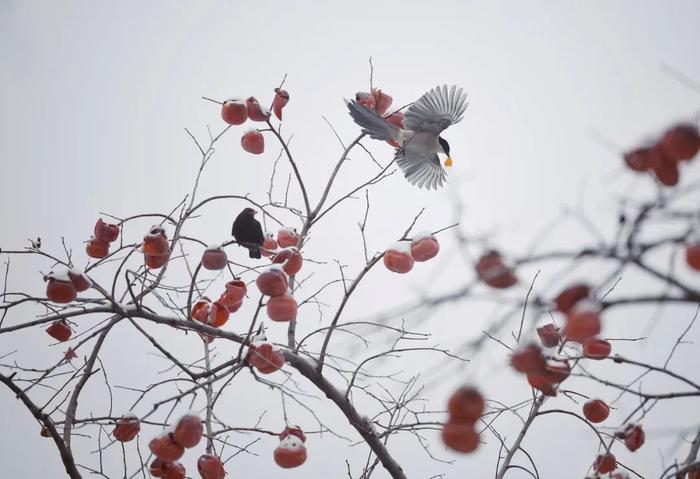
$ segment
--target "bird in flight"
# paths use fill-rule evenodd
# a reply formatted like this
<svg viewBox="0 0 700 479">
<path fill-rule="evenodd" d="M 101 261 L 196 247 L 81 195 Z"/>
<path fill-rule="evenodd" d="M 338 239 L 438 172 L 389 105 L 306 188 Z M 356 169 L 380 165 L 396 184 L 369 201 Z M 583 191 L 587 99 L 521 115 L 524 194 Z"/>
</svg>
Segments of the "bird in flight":
<svg viewBox="0 0 700 479">
<path fill-rule="evenodd" d="M 260 248 L 264 241 L 264 236 L 261 224 L 254 217 L 257 212 L 252 208 L 245 208 L 235 219 L 232 226 L 232 235 L 239 245 L 248 248 L 250 258 L 261 258 L 261 253 Z"/>
<path fill-rule="evenodd" d="M 409 182 L 421 188 L 436 189 L 442 186 L 446 180 L 446 172 L 440 163 L 438 153 L 447 155 L 445 166 L 452 166 L 449 143 L 439 135 L 444 130 L 460 121 L 467 106 L 467 94 L 460 88 L 443 85 L 434 88 L 426 93 L 406 110 L 402 129 L 394 125 L 374 111 L 352 100 L 347 103 L 350 114 L 355 122 L 362 128 L 362 132 L 377 140 L 392 141 L 400 144 L 395 153 L 395 160 Z"/>
</svg>

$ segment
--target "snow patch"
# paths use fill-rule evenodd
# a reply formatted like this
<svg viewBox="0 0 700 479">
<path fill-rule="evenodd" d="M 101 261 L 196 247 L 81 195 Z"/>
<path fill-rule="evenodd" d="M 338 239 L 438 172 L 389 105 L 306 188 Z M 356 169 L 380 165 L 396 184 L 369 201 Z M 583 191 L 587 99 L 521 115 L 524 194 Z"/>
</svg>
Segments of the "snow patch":
<svg viewBox="0 0 700 479">
<path fill-rule="evenodd" d="M 51 271 L 47 276 L 55 280 L 65 282 L 71 282 L 68 272 L 69 270 L 66 268 L 62 267 L 54 271 Z"/>
<path fill-rule="evenodd" d="M 411 243 L 405 242 L 394 242 L 388 249 L 388 250 L 409 254 L 411 253 L 410 244 Z"/>
<path fill-rule="evenodd" d="M 305 448 L 304 444 L 301 439 L 294 435 L 290 434 L 285 437 L 286 438 L 281 439 L 278 447 L 280 448 L 294 450 L 300 450 Z"/>
<path fill-rule="evenodd" d="M 412 241 L 417 241 L 421 239 L 429 238 L 431 239 L 435 239 L 434 235 L 429 231 L 422 231 L 417 233 L 413 236 L 413 237 Z"/>
<path fill-rule="evenodd" d="M 276 264 L 273 264 L 264 269 L 263 271 L 279 271 L 286 275 L 286 273 L 284 272 L 282 264 Z"/>
</svg>

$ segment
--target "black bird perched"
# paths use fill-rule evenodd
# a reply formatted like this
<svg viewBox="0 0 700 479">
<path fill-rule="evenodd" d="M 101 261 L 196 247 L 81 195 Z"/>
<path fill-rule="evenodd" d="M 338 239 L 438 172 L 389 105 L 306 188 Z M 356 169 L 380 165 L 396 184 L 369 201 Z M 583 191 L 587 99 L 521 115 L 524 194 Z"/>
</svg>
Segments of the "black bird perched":
<svg viewBox="0 0 700 479">
<path fill-rule="evenodd" d="M 253 217 L 257 212 L 252 208 L 245 208 L 235 219 L 232 226 L 232 235 L 238 244 L 249 249 L 249 258 L 261 258 L 261 253 L 260 248 L 264 241 L 264 236 L 261 224 Z"/>
</svg>

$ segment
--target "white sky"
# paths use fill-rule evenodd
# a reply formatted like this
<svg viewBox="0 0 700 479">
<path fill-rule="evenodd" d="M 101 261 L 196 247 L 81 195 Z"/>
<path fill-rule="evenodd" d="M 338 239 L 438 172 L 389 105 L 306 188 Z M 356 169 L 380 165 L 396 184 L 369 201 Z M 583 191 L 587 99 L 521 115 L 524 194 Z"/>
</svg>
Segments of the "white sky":
<svg viewBox="0 0 700 479">
<path fill-rule="evenodd" d="M 618 156 L 593 139 L 595 130 L 624 148 L 697 111 L 699 95 L 673 79 L 662 69 L 663 64 L 699 80 L 700 2 L 688 1 L 489 2 L 445 1 L 266 2 L 262 1 L 154 2 L 3 1 L 0 7 L 0 162 L 1 248 L 20 248 L 28 237 L 41 236 L 46 247 L 60 253 L 60 235 L 79 254 L 100 210 L 119 215 L 170 210 L 190 188 L 199 157 L 183 128 L 204 139 L 208 123 L 216 133 L 222 126 L 217 107 L 199 97 L 268 96 L 286 72 L 291 101 L 285 111 L 286 134 L 293 134 L 292 148 L 315 200 L 339 154 L 339 145 L 320 115 L 325 115 L 346 141 L 357 135 L 341 99 L 368 88 L 368 57 L 375 58 L 375 83 L 393 96 L 397 105 L 407 103 L 438 83 L 457 84 L 468 90 L 470 102 L 464 121 L 446 132 L 455 160 L 448 189 L 437 192 L 418 191 L 396 176 L 371 191 L 371 251 L 382 249 L 403 230 L 420 207 L 427 207 L 418 229 L 436 229 L 452 221 L 451 197 L 458 196 L 465 205 L 462 228 L 470 234 L 493 233 L 492 239 L 508 251 L 521 252 L 538 231 L 567 204 L 581 204 L 605 232 L 614 226 L 613 200 L 626 192 L 649 198 L 649 181 L 623 172 Z M 5 477 L 58 477 L 62 470 L 57 455 L 28 414 L 5 391 L 0 394 L 4 430 L 0 435 L 0 459 Z M 265 156 L 253 157 L 240 150 L 238 128 L 222 141 L 202 183 L 203 194 L 250 193 L 263 200 L 277 149 L 269 136 Z M 524 444 L 539 461 L 541 477 L 583 477 L 596 448 L 581 425 L 546 418 Z M 349 309 L 349 317 L 360 318 L 382 308 L 375 291 L 383 290 L 387 307 L 428 288 L 438 294 L 466 276 L 450 262 L 451 242 L 447 238 L 439 264 L 421 266 L 411 277 L 399 278 L 379 269 Z M 356 273 L 362 253 L 356 226 L 365 203 L 353 200 L 337 210 L 313 235 L 308 254 L 330 262 L 318 275 L 334 274 L 332 258 L 340 258 Z M 625 461 L 650 477 L 658 477 L 679 429 L 697 424 L 697 401 L 678 401 L 649 417 L 654 444 L 636 456 L 621 454 Z M 414 440 L 397 441 L 393 449 L 410 476 L 485 477 L 494 470 L 497 445 L 492 439 L 480 453 L 449 466 L 428 460 Z M 108 344 L 104 358 L 114 384 L 129 384 L 135 371 L 150 375 L 163 366 L 123 327 Z M 475 359 L 465 376 L 481 382 L 487 395 L 510 403 L 527 397 L 527 388 L 503 370 L 504 353 L 496 348 Z M 358 468 L 364 453 L 342 442 L 311 439 L 309 464 L 285 477 L 314 477 L 345 474 L 345 456 Z M 487 322 L 483 307 L 451 307 L 423 326 L 451 346 L 478 335 Z M 692 310 L 677 308 L 663 312 L 652 343 L 621 346 L 624 351 L 658 363 L 692 315 Z M 18 348 L 23 359 L 38 367 L 54 361 L 62 347 L 48 348 L 45 333 L 40 330 L 0 339 L 0 355 Z M 227 203 L 211 207 L 192 232 L 207 242 L 224 240 L 240 204 Z M 275 443 L 267 437 L 256 446 L 261 458 L 245 455 L 230 462 L 230 475 L 278 473 L 268 456 Z M 650 312 L 625 310 L 608 325 L 611 337 L 643 335 Z M 43 285 L 36 271 L 47 265 L 26 258 L 13 264 L 12 285 L 40 295 Z M 358 152 L 341 175 L 341 192 L 376 171 Z M 249 426 L 259 412 L 235 390 L 230 401 L 231 422 Z M 279 428 L 278 395 L 253 384 L 259 403 L 270 410 L 269 428 Z M 432 387 L 437 407 L 464 376 L 456 373 Z M 581 230 L 568 224 L 551 240 L 558 245 L 581 244 Z M 696 378 L 697 348 L 680 351 L 676 363 Z M 86 413 L 88 400 L 104 405 L 105 395 L 97 384 L 80 405 Z M 330 409 L 324 417 L 346 435 L 357 438 Z M 392 150 L 376 143 L 370 147 L 380 160 L 387 161 Z M 184 355 L 197 342 L 170 337 Z M 400 369 L 419 369 L 425 363 L 407 357 Z M 118 392 L 114 411 L 134 396 Z M 94 445 L 85 441 L 77 446 L 86 458 Z M 683 181 L 698 177 L 695 164 L 684 175 Z M 450 457 L 428 433 L 440 457 Z M 120 455 L 108 459 L 119 471 Z M 601 390 L 599 395 L 614 398 L 614 392 Z M 619 421 L 629 409 L 614 412 Z M 144 385 L 153 376 L 135 378 Z M 543 270 L 543 284 L 553 276 Z M 143 232 L 131 230 L 134 241 Z M 515 435 L 505 423 L 503 433 Z"/>
</svg>

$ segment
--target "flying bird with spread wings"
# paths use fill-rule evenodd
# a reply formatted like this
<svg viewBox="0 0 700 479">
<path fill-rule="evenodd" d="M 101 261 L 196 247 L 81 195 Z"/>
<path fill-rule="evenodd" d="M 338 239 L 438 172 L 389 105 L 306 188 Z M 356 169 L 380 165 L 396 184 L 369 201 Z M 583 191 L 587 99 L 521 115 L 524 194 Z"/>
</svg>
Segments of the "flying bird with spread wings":
<svg viewBox="0 0 700 479">
<path fill-rule="evenodd" d="M 467 106 L 467 94 L 460 88 L 443 85 L 431 89 L 405 111 L 403 128 L 394 125 L 381 116 L 374 110 L 366 107 L 353 100 L 347 103 L 350 114 L 355 122 L 362 128 L 362 132 L 374 139 L 386 141 L 393 141 L 400 144 L 395 153 L 395 159 L 407 180 L 420 188 L 435 189 L 442 186 L 446 180 L 446 172 L 440 162 L 438 154 L 448 155 L 444 166 L 451 166 L 452 162 L 449 143 L 439 135 L 444 130 L 460 121 Z"/>
</svg>

